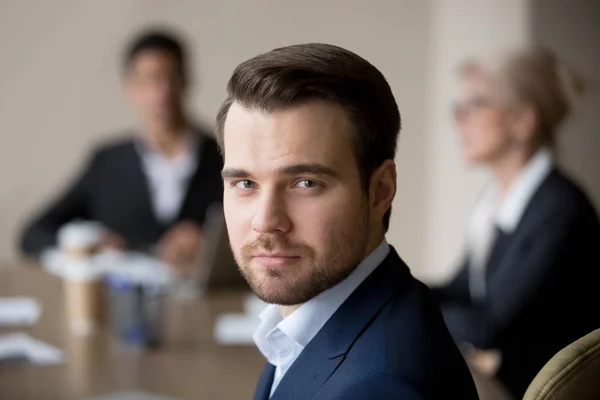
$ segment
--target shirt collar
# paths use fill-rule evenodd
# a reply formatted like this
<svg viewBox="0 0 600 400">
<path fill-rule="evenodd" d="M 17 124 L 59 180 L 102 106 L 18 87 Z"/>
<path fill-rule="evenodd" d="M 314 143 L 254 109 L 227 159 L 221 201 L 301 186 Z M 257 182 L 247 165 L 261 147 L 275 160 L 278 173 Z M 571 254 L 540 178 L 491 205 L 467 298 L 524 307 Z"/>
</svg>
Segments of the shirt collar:
<svg viewBox="0 0 600 400">
<path fill-rule="evenodd" d="M 176 155 L 173 159 L 184 158 L 194 158 L 200 148 L 201 142 L 198 134 L 190 129 L 186 133 L 181 139 L 183 144 L 183 151 Z M 150 145 L 144 135 L 139 132 L 137 132 L 134 139 L 134 146 L 142 158 L 156 157 L 158 158 L 165 159 L 164 155 L 157 149 Z"/>
<path fill-rule="evenodd" d="M 194 172 L 198 168 L 199 159 L 198 154 L 202 144 L 198 135 L 193 132 L 190 132 L 182 138 L 183 144 L 181 152 L 170 158 L 166 158 L 162 152 L 154 148 L 139 134 L 134 140 L 134 146 L 140 157 L 146 172 L 151 180 L 157 180 L 165 182 L 179 182 L 186 181 Z"/>
<path fill-rule="evenodd" d="M 546 177 L 550 174 L 553 164 L 553 158 L 550 150 L 546 148 L 542 148 L 535 154 L 510 187 L 503 202 L 498 210 L 496 221 L 500 229 L 505 232 L 510 233 L 515 230 L 526 208 L 534 194 Z"/>
<path fill-rule="evenodd" d="M 548 148 L 542 148 L 534 155 L 509 188 L 503 200 L 500 199 L 500 188 L 496 183 L 492 183 L 484 190 L 471 215 L 471 224 L 477 221 L 490 219 L 504 232 L 508 234 L 514 232 L 518 225 L 528 204 L 536 191 L 544 180 L 550 173 L 554 164 L 552 153 Z"/>
<path fill-rule="evenodd" d="M 254 334 L 254 338 L 256 345 L 266 358 L 270 359 L 273 353 L 265 337 L 272 331 L 277 329 L 304 348 L 316 335 L 329 319 L 351 294 L 376 268 L 388 256 L 390 249 L 385 238 L 378 247 L 363 260 L 347 278 L 335 286 L 327 290 L 305 303 L 286 318 L 282 318 L 279 305 L 269 305 L 260 315 L 261 322 Z"/>
</svg>

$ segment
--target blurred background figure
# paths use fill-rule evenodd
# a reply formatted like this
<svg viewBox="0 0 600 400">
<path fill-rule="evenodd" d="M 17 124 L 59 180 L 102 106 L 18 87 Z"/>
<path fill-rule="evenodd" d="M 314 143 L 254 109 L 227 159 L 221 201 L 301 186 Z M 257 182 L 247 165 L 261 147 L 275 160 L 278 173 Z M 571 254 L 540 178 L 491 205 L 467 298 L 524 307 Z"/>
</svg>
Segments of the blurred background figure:
<svg viewBox="0 0 600 400">
<path fill-rule="evenodd" d="M 221 201 L 222 187 L 220 175 L 222 160 L 212 134 L 192 122 L 184 110 L 186 87 L 190 78 L 187 66 L 188 53 L 181 39 L 173 33 L 165 30 L 150 30 L 138 34 L 127 47 L 123 59 L 123 85 L 125 96 L 136 113 L 139 123 L 127 139 L 100 147 L 93 154 L 83 172 L 67 191 L 47 207 L 28 224 L 22 236 L 21 247 L 25 253 L 38 257 L 44 249 L 55 245 L 58 230 L 66 223 L 79 219 L 100 222 L 107 231 L 103 241 L 104 247 L 147 251 L 155 254 L 174 266 L 192 264 L 202 243 L 202 226 L 207 208 L 212 204 Z"/>
<path fill-rule="evenodd" d="M 596 309 L 596 287 L 600 279 L 600 226 L 597 215 L 584 191 L 558 167 L 555 155 L 555 144 L 561 123 L 565 120 L 582 88 L 581 81 L 550 52 L 540 48 L 525 48 L 504 53 L 492 59 L 467 61 L 460 69 L 460 96 L 454 108 L 454 116 L 460 135 L 463 158 L 470 164 L 484 165 L 491 170 L 493 178 L 480 197 L 470 217 L 465 261 L 457 276 L 446 285 L 435 289 L 447 324 L 456 341 L 469 349 L 498 349 L 501 362 L 497 375 L 515 397 L 520 398 L 537 372 L 558 350 L 600 326 L 600 315 Z"/>
</svg>

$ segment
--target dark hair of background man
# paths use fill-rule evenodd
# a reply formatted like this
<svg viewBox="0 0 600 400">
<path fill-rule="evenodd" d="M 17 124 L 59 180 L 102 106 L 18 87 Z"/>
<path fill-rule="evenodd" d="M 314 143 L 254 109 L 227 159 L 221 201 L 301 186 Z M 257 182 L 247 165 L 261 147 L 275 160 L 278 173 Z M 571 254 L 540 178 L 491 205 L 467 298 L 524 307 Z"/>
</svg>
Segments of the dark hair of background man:
<svg viewBox="0 0 600 400">
<path fill-rule="evenodd" d="M 187 50 L 183 39 L 176 34 L 166 29 L 151 29 L 145 31 L 133 38 L 126 49 L 123 62 L 124 72 L 127 73 L 132 64 L 140 54 L 148 52 L 162 52 L 168 54 L 174 58 L 179 66 L 180 72 L 182 77 L 187 78 L 188 73 L 187 68 Z"/>
</svg>

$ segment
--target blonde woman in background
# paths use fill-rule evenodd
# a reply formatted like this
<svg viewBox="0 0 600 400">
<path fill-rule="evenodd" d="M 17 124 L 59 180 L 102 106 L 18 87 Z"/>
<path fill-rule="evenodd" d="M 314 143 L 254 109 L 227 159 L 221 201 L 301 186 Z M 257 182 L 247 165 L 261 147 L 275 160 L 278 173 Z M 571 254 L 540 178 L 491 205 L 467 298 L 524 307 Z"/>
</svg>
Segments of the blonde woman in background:
<svg viewBox="0 0 600 400">
<path fill-rule="evenodd" d="M 581 84 L 550 52 L 542 49 L 527 49 L 509 52 L 493 60 L 476 60 L 465 63 L 460 70 L 461 92 L 453 113 L 460 135 L 463 158 L 470 164 L 487 166 L 494 177 L 476 204 L 470 219 L 464 265 L 456 277 L 445 287 L 435 289 L 448 327 L 456 341 L 467 348 L 498 349 L 502 360 L 496 377 L 519 399 L 537 372 L 561 348 L 600 326 L 597 291 L 600 284 L 600 226 L 597 215 L 583 190 L 557 166 L 554 152 L 560 126 L 571 111 L 573 101 L 580 92 Z"/>
</svg>

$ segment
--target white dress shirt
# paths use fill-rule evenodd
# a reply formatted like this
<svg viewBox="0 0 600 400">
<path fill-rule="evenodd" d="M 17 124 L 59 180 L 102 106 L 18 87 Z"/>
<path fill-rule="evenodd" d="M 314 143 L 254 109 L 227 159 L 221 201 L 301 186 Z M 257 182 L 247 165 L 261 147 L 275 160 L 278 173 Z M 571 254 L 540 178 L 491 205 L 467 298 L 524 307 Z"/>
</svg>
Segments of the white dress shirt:
<svg viewBox="0 0 600 400">
<path fill-rule="evenodd" d="M 389 246 L 384 239 L 380 245 L 358 265 L 356 269 L 342 282 L 320 294 L 301 306 L 283 320 L 279 305 L 269 305 L 260 315 L 260 323 L 253 336 L 255 342 L 258 348 L 271 364 L 276 366 L 274 380 L 270 391 L 272 395 L 285 374 L 304 349 L 336 311 L 359 285 L 366 279 L 387 256 L 389 252 Z"/>
<path fill-rule="evenodd" d="M 485 279 L 486 272 L 485 267 L 494 242 L 496 227 L 506 234 L 512 234 L 517 227 L 526 208 L 539 186 L 550 173 L 553 167 L 553 159 L 551 151 L 546 148 L 542 148 L 534 155 L 511 185 L 502 199 L 500 189 L 494 181 L 487 185 L 474 208 L 469 221 L 467 242 L 470 262 L 469 279 L 471 296 L 474 300 L 485 298 L 486 294 Z"/>
<path fill-rule="evenodd" d="M 148 180 L 153 211 L 158 221 L 166 224 L 174 220 L 178 214 L 187 191 L 189 180 L 197 168 L 198 160 L 198 149 L 199 141 L 194 134 L 188 134 L 186 138 L 181 152 L 172 157 L 167 157 L 160 151 L 149 146 L 142 140 L 136 141 L 136 147 L 142 159 L 142 168 Z"/>
</svg>

